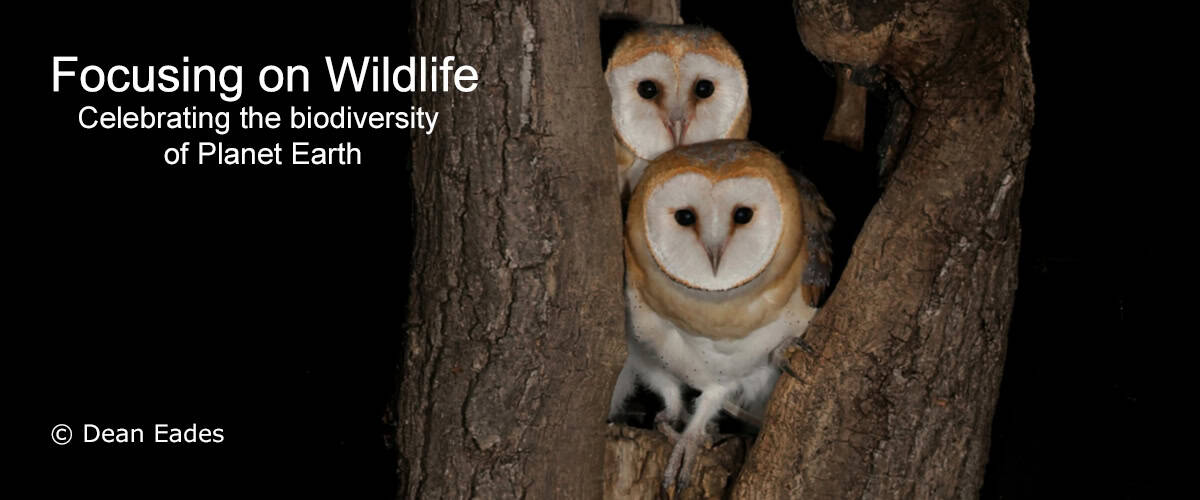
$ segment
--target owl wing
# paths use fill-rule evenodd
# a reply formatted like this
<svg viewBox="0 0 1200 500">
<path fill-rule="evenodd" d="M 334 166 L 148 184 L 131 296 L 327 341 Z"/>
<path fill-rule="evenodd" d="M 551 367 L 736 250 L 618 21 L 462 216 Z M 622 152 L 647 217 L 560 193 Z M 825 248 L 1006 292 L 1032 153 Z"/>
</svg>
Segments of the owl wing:
<svg viewBox="0 0 1200 500">
<path fill-rule="evenodd" d="M 802 275 L 801 285 L 805 300 L 812 307 L 818 306 L 825 290 L 830 285 L 832 266 L 832 250 L 829 235 L 835 219 L 833 214 L 824 201 L 814 184 L 796 171 L 789 169 L 798 189 L 804 224 L 803 237 L 805 241 L 803 246 L 806 250 L 806 266 Z"/>
</svg>

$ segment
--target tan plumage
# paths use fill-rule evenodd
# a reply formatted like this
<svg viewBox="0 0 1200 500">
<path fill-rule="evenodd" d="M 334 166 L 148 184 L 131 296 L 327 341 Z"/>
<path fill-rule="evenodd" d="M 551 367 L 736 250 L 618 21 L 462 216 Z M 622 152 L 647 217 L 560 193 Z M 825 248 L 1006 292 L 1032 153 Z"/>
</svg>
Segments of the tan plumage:
<svg viewBox="0 0 1200 500">
<path fill-rule="evenodd" d="M 793 175 L 776 156 L 755 143 L 727 139 L 674 150 L 660 157 L 644 175 L 641 184 L 645 184 L 630 201 L 629 214 L 643 213 L 646 195 L 666 179 L 683 171 L 698 172 L 715 182 L 736 177 L 753 176 L 767 178 L 778 191 L 786 215 L 783 234 L 774 253 L 775 257 L 763 274 L 769 277 L 747 285 L 753 292 L 723 298 L 716 302 L 702 296 L 678 293 L 678 284 L 659 271 L 646 244 L 646 225 L 630 217 L 626 230 L 626 255 L 628 286 L 636 287 L 654 309 L 694 333 L 716 339 L 741 337 L 777 317 L 780 310 L 799 287 L 807 304 L 814 308 L 828 280 L 829 252 L 827 239 L 823 236 L 830 226 L 831 214 L 809 182 L 804 179 L 805 197 L 797 186 Z M 820 274 L 825 278 L 804 284 L 803 279 L 811 258 L 815 260 L 811 274 Z M 818 235 L 810 242 L 809 234 Z"/>
<path fill-rule="evenodd" d="M 618 44 L 606 68 L 606 79 L 612 96 L 616 152 L 623 196 L 628 197 L 648 161 L 677 145 L 690 144 L 723 138 L 745 138 L 749 126 L 750 110 L 746 77 L 741 61 L 733 47 L 716 31 L 702 27 L 652 25 L 627 34 Z M 702 97 L 692 90 L 701 79 L 713 84 L 713 93 Z M 647 81 L 655 83 L 657 92 L 649 99 L 639 92 L 638 85 Z"/>
<path fill-rule="evenodd" d="M 626 280 L 629 356 L 614 394 L 611 413 L 617 414 L 636 379 L 663 397 L 665 409 L 655 419 L 670 436 L 675 422 L 688 420 L 668 467 L 668 483 L 679 469 L 684 484 L 699 442 L 719 410 L 733 404 L 753 416 L 760 416 L 779 372 L 770 360 L 773 353 L 803 334 L 829 281 L 830 250 L 827 236 L 833 218 L 813 185 L 792 172 L 775 155 L 752 141 L 722 140 L 676 148 L 652 160 L 630 200 L 626 225 Z M 693 417 L 686 419 L 681 390 L 686 385 L 701 391 Z"/>
</svg>

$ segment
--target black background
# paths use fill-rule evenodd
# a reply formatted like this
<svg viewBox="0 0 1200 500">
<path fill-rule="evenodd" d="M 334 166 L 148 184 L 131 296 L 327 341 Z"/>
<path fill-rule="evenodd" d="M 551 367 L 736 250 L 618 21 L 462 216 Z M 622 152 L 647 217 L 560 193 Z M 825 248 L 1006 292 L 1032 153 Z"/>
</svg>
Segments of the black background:
<svg viewBox="0 0 1200 500">
<path fill-rule="evenodd" d="M 285 112 L 288 105 L 387 111 L 408 110 L 406 94 L 332 94 L 325 79 L 323 56 L 409 56 L 409 13 L 406 5 L 263 6 L 252 12 L 195 4 L 148 8 L 57 7 L 20 16 L 32 36 L 16 47 L 24 69 L 5 76 L 14 90 L 16 160 L 4 162 L 17 177 L 5 186 L 10 225 L 10 308 L 8 383 L 30 402 L 19 411 L 31 421 L 10 432 L 36 452 L 27 463 L 47 498 L 71 491 L 149 493 L 156 496 L 256 494 L 283 497 L 391 498 L 395 487 L 394 454 L 383 415 L 391 397 L 405 314 L 411 227 L 407 174 L 408 136 L 404 131 L 200 133 L 132 130 L 82 130 L 74 121 L 81 105 L 172 110 L 189 105 L 234 111 L 242 104 Z M 1049 492 L 1135 497 L 1149 484 L 1144 437 L 1150 344 L 1129 341 L 1149 316 L 1144 284 L 1132 269 L 1148 250 L 1113 230 L 1136 225 L 1130 188 L 1115 165 L 1136 163 L 1136 148 L 1148 133 L 1130 128 L 1142 112 L 1133 101 L 1111 99 L 1111 79 L 1104 88 L 1085 80 L 1122 52 L 1121 41 L 1101 36 L 1099 19 L 1042 1 L 1029 16 L 1038 113 L 1022 206 L 1023 238 L 1018 292 L 984 498 L 1044 496 Z M 841 266 L 877 194 L 873 155 L 850 152 L 820 140 L 834 90 L 829 73 L 801 45 L 788 2 L 743 3 L 736 9 L 685 1 L 684 18 L 720 29 L 745 59 L 755 109 L 750 134 L 814 180 L 839 217 L 835 238 Z M 179 64 L 185 54 L 195 63 L 244 65 L 245 92 L 239 103 L 225 104 L 216 94 L 87 94 L 68 85 L 62 93 L 51 93 L 51 57 L 75 54 L 79 66 Z M 161 151 L 186 139 L 267 144 L 297 140 L 333 143 L 350 140 L 364 151 L 363 167 L 166 168 Z M 157 423 L 222 427 L 227 441 L 219 445 L 80 445 L 82 424 L 148 428 Z M 268 95 L 256 89 L 255 74 L 264 64 L 305 64 L 311 71 L 312 92 Z M 60 422 L 76 428 L 76 442 L 62 448 L 48 442 L 49 429 Z M 868 141 L 877 136 L 882 101 L 873 99 Z"/>
</svg>

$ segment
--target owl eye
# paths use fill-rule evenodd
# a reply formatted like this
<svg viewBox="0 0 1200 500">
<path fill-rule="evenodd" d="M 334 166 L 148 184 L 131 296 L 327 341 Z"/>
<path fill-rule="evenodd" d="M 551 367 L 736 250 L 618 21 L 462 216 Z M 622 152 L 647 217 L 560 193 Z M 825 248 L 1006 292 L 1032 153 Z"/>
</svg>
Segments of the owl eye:
<svg viewBox="0 0 1200 500">
<path fill-rule="evenodd" d="M 674 215 L 676 222 L 682 226 L 690 226 L 695 223 L 695 214 L 689 209 L 683 209 L 675 211 Z"/>
<path fill-rule="evenodd" d="M 749 223 L 753 216 L 753 209 L 746 207 L 739 207 L 734 211 L 733 215 L 733 219 L 735 223 L 740 224 L 744 224 Z"/>
<path fill-rule="evenodd" d="M 659 93 L 656 84 L 650 80 L 643 80 L 638 84 L 637 89 L 639 95 L 645 99 L 652 99 Z"/>
<path fill-rule="evenodd" d="M 702 99 L 710 97 L 713 93 L 715 89 L 713 82 L 707 79 L 703 79 L 696 82 L 694 90 L 696 96 Z"/>
</svg>

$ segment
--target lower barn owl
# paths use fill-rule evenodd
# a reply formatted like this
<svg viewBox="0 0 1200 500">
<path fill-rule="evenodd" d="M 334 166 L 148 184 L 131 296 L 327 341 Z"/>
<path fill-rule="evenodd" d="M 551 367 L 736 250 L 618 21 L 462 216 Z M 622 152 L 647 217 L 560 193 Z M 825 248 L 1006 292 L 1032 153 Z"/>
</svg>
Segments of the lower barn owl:
<svg viewBox="0 0 1200 500">
<path fill-rule="evenodd" d="M 741 61 L 733 47 L 715 30 L 693 26 L 652 25 L 630 33 L 619 42 L 607 66 L 606 81 L 611 93 L 615 143 L 622 199 L 627 200 L 648 162 L 676 146 L 726 138 L 745 138 L 749 124 L 750 110 L 747 78 Z"/>
<path fill-rule="evenodd" d="M 685 488 L 700 448 L 715 428 L 714 420 L 722 409 L 761 418 L 780 371 L 773 359 L 805 331 L 830 278 L 831 254 L 828 235 L 834 219 L 812 183 L 791 173 L 778 157 L 753 141 L 721 140 L 676 148 L 651 161 L 630 200 L 625 231 L 627 327 L 628 356 L 612 396 L 609 419 L 616 419 L 638 382 L 662 397 L 665 408 L 655 416 L 655 425 L 675 441 L 663 483 L 664 489 Z M 685 386 L 701 391 L 689 418 L 683 396 Z M 686 423 L 681 434 L 674 426 Z"/>
</svg>

